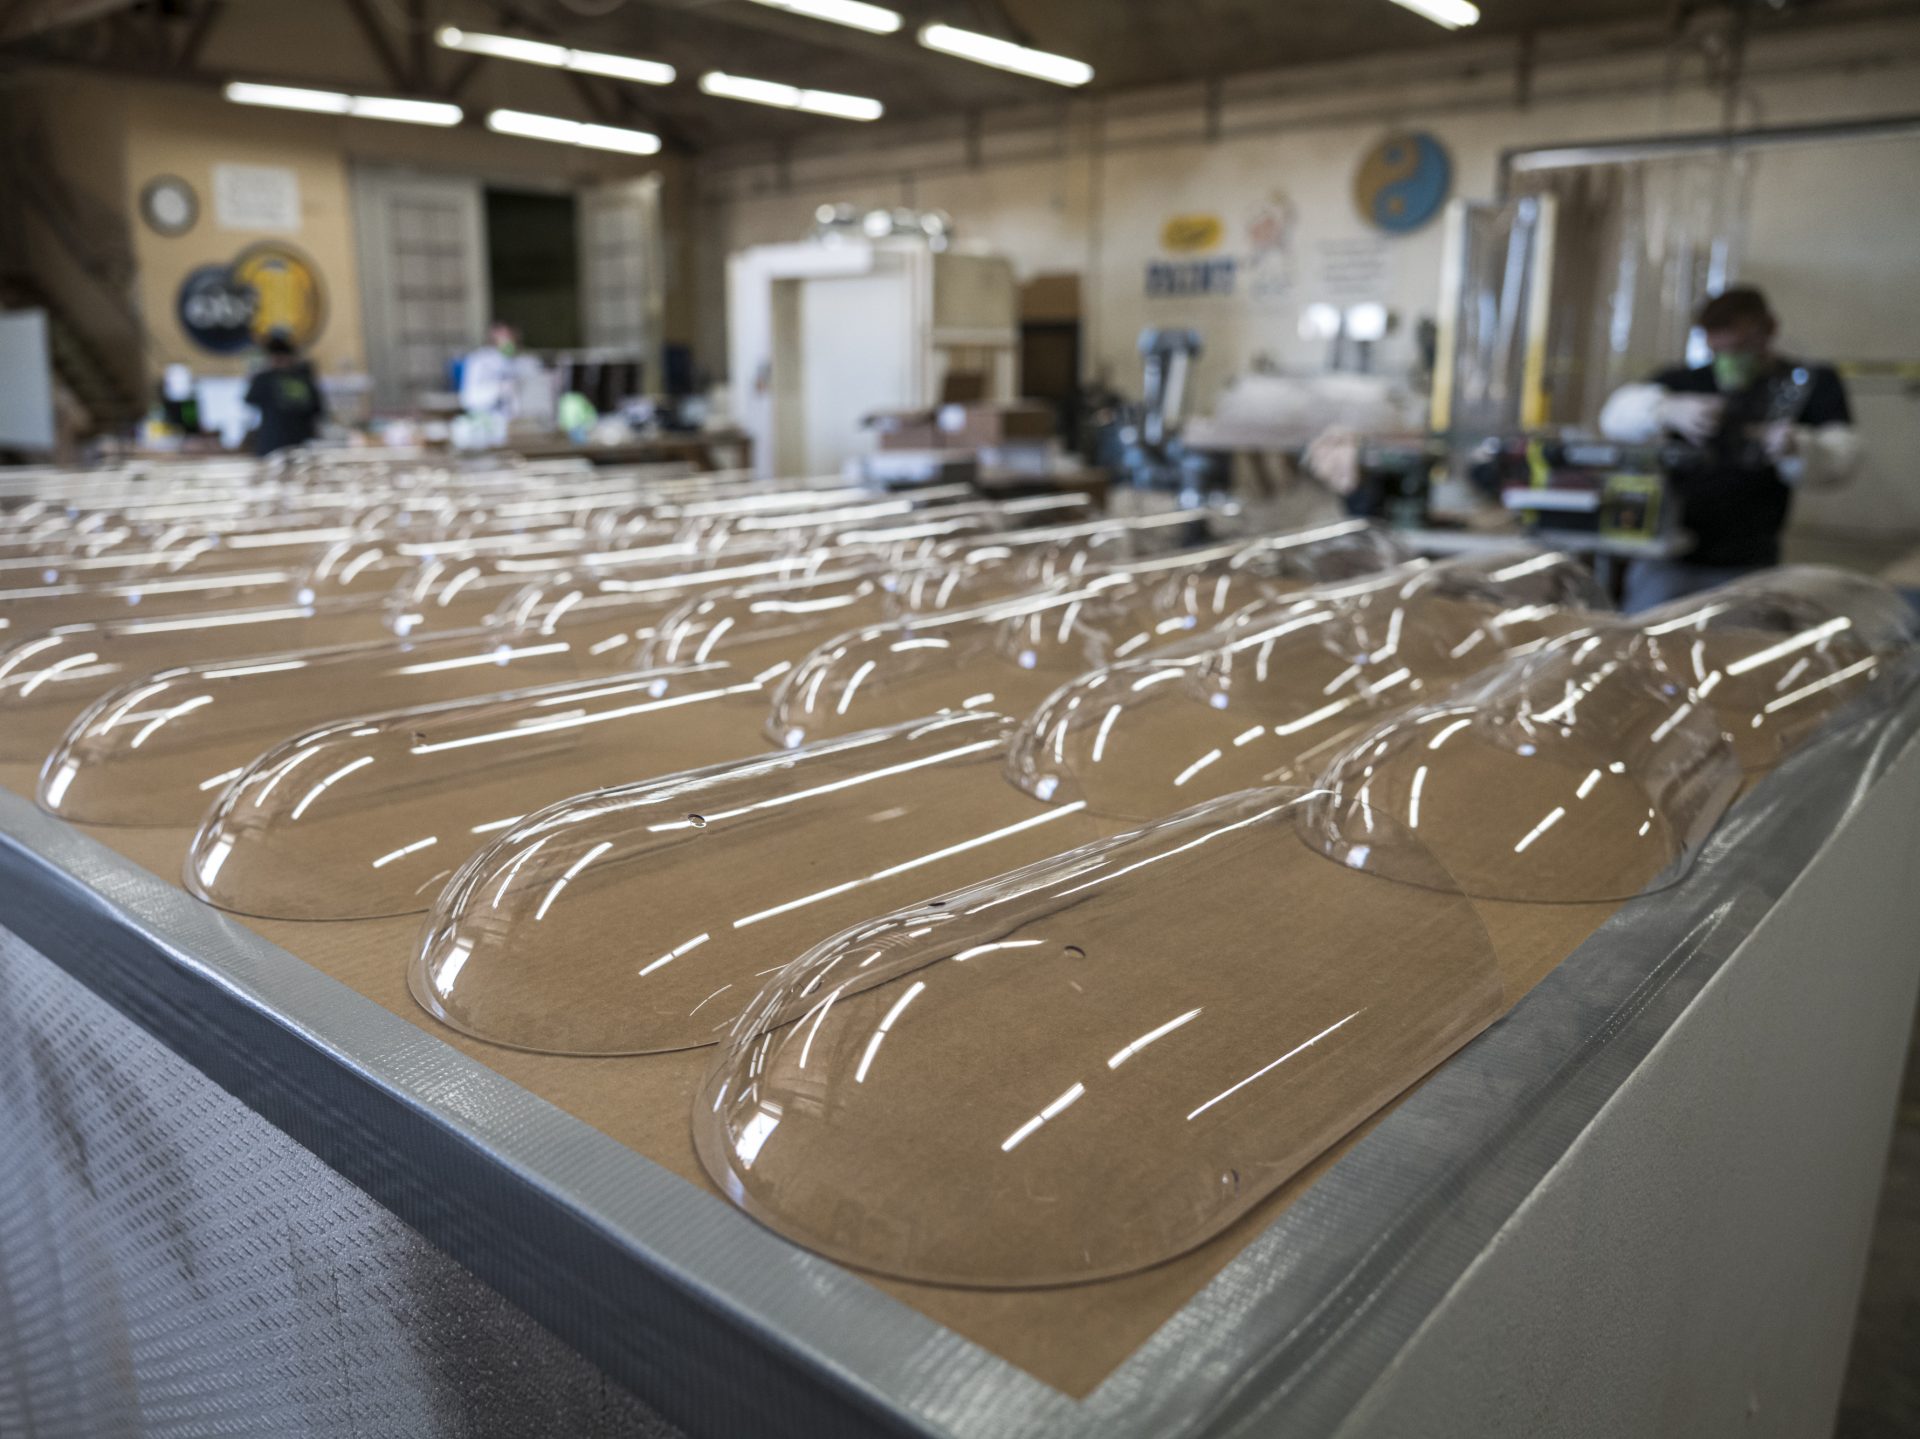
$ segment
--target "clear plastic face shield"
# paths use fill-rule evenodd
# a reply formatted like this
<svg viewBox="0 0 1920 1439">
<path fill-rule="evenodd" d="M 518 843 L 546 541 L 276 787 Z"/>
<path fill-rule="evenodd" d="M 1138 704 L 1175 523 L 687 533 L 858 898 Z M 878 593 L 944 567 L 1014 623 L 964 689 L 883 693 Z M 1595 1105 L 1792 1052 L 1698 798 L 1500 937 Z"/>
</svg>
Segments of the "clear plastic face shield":
<svg viewBox="0 0 1920 1439">
<path fill-rule="evenodd" d="M 540 686 L 505 697 L 484 697 L 339 722 L 302 732 L 267 749 L 221 789 L 190 845 L 184 877 L 188 891 L 227 910 L 261 917 L 312 920 L 367 918 L 425 911 L 455 869 L 527 816 L 555 802 L 620 780 L 679 771 L 753 749 L 766 701 L 766 683 L 729 666 L 713 664 Z"/>
<path fill-rule="evenodd" d="M 1916 642 L 1915 616 L 1899 594 L 1877 580 L 1832 569 L 1794 566 L 1761 572 L 1637 617 L 1647 658 L 1712 711 L 1746 771 L 1767 769 L 1813 734 L 1868 687 L 1890 662 L 1913 653 Z"/>
<path fill-rule="evenodd" d="M 1233 623 L 1155 658 L 1092 671 L 1054 692 L 1029 718 L 1014 741 L 1008 769 L 1010 781 L 1045 802 L 1082 799 L 1097 813 L 1119 818 L 1148 819 L 1208 798 L 1257 784 L 1308 782 L 1340 741 L 1380 716 L 1434 695 L 1507 654 L 1536 647 L 1548 635 L 1584 624 L 1599 598 L 1584 570 L 1558 554 L 1521 553 L 1392 571 L 1371 580 L 1305 591 L 1233 617 Z"/>
<path fill-rule="evenodd" d="M 1213 1237 L 1501 1013 L 1507 1000 L 1489 941 L 1472 907 L 1413 837 L 1378 815 L 1375 832 L 1418 886 L 1331 861 L 1303 841 L 1298 793 L 1267 791 L 1236 795 L 862 924 L 811 950 L 781 971 L 733 1026 L 693 1106 L 696 1151 L 725 1194 L 782 1236 L 854 1266 L 923 1282 L 996 1288 L 1067 1284 L 1145 1269 Z"/>
<path fill-rule="evenodd" d="M 772 742 L 790 746 L 941 711 L 990 710 L 1006 714 L 1025 714 L 1056 688 L 1104 661 L 1173 644 L 1191 634 L 1219 592 L 1223 607 L 1281 594 L 1315 578 L 1319 566 L 1344 574 L 1397 553 L 1366 526 L 1338 525 L 1181 553 L 1098 572 L 1072 588 L 1053 589 L 991 605 L 852 631 L 821 646 L 799 663 L 777 693 L 767 729 Z M 1190 590 L 1179 582 L 1189 576 L 1229 580 L 1226 589 L 1199 582 Z"/>
<path fill-rule="evenodd" d="M 1009 723 L 995 714 L 936 717 L 776 755 L 586 794 L 527 817 L 472 860 L 441 896 L 410 978 L 414 994 L 431 1013 L 469 1034 L 509 1046 L 571 1054 L 632 1054 L 712 1044 L 780 964 L 851 923 L 917 896 L 967 883 L 1071 846 L 1101 832 L 1071 809 L 1039 806 L 997 781 Z"/>
<path fill-rule="evenodd" d="M 1314 849 L 1347 866 L 1419 884 L 1419 875 L 1398 872 L 1397 850 L 1373 845 L 1373 828 L 1384 815 L 1420 842 L 1466 894 L 1480 899 L 1575 903 L 1625 900 L 1678 881 L 1742 785 L 1732 748 L 1703 704 L 1673 690 L 1625 631 L 1577 635 L 1506 663 L 1462 690 L 1391 717 L 1358 737 L 1328 763 L 1303 814 L 1303 832 Z"/>
</svg>

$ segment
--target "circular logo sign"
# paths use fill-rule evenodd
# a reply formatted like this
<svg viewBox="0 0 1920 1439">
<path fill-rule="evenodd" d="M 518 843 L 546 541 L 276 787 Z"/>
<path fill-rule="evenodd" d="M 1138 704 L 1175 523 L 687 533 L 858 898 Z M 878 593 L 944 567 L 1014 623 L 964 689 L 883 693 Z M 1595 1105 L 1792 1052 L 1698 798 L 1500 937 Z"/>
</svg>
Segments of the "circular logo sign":
<svg viewBox="0 0 1920 1439">
<path fill-rule="evenodd" d="M 250 327 L 256 340 L 263 341 L 275 332 L 283 333 L 295 344 L 305 349 L 319 334 L 324 321 L 324 299 L 319 279 L 310 261 L 286 245 L 265 241 L 242 252 L 229 268 L 237 283 L 251 289 L 258 299 Z"/>
<path fill-rule="evenodd" d="M 236 282 L 228 265 L 201 265 L 186 276 L 177 295 L 178 321 L 194 343 L 211 352 L 223 354 L 241 351 L 254 343 L 251 327 L 257 301 L 254 292 Z"/>
<path fill-rule="evenodd" d="M 1379 228 L 1392 233 L 1407 233 L 1427 223 L 1443 206 L 1450 192 L 1451 166 L 1447 152 L 1433 136 L 1423 131 L 1387 135 L 1363 159 L 1354 178 L 1354 199 L 1362 216 Z"/>
<path fill-rule="evenodd" d="M 262 344 L 277 331 L 304 349 L 320 334 L 325 318 L 324 294 L 317 273 L 309 260 L 291 247 L 277 242 L 265 242 L 247 248 L 229 264 L 199 266 L 184 279 L 177 296 L 177 316 L 182 327 L 195 344 L 216 354 L 229 354 Z"/>
</svg>

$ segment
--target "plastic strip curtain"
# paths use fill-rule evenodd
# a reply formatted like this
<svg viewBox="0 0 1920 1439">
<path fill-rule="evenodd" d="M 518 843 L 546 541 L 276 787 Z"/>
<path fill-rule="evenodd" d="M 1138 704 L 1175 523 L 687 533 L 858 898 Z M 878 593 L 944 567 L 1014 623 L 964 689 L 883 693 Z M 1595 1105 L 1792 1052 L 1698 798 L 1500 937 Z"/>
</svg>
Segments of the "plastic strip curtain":
<svg viewBox="0 0 1920 1439">
<path fill-rule="evenodd" d="M 1717 149 L 1678 155 L 1519 170 L 1511 182 L 1516 200 L 1552 195 L 1559 207 L 1552 275 L 1553 312 L 1547 342 L 1548 418 L 1555 423 L 1592 424 L 1608 394 L 1621 384 L 1639 381 L 1688 352 L 1692 316 L 1700 303 L 1736 276 L 1744 240 L 1751 166 L 1744 154 Z"/>
</svg>

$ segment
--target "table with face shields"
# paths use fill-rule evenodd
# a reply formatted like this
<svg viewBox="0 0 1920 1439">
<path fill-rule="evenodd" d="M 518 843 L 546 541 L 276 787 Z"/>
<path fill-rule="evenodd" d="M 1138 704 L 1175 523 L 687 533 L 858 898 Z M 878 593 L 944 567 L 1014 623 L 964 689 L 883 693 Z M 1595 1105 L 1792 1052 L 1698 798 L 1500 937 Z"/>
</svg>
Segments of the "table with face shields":
<svg viewBox="0 0 1920 1439">
<path fill-rule="evenodd" d="M 684 1434 L 1156 1435 L 1564 1432 L 1605 1409 L 1598 1433 L 1718 1432 L 1751 1401 L 1787 1434 L 1831 1420 L 1917 975 L 1920 632 L 1899 596 L 1867 578 L 1808 566 L 1771 571 L 1631 619 L 1612 613 L 1578 560 L 1526 545 L 1429 562 L 1363 522 L 1262 534 L 1225 509 L 1104 518 L 1076 497 L 989 502 L 958 486 L 895 494 L 729 472 L 295 453 L 258 466 L 25 474 L 0 487 L 0 1097 L 16 1152 L 0 1190 L 0 1290 L 20 1352 L 0 1404 L 54 1432 L 364 1432 Z"/>
</svg>

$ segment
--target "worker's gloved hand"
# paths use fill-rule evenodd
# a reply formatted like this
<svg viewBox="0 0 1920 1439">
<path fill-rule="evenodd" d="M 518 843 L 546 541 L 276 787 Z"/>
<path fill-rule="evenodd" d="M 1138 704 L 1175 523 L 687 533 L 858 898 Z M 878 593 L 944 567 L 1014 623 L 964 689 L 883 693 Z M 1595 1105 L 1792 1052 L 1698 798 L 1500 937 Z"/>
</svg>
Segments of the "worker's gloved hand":
<svg viewBox="0 0 1920 1439">
<path fill-rule="evenodd" d="M 1718 429 L 1724 407 L 1724 399 L 1716 395 L 1681 393 L 1668 393 L 1660 399 L 1656 413 L 1661 428 L 1670 431 L 1695 444 L 1704 444 Z"/>
<path fill-rule="evenodd" d="M 1304 469 L 1336 495 L 1344 496 L 1352 494 L 1358 487 L 1361 476 L 1360 453 L 1360 436 L 1351 429 L 1336 426 L 1324 431 L 1310 443 L 1302 458 Z"/>
<path fill-rule="evenodd" d="M 1768 459 L 1777 463 L 1799 453 L 1800 447 L 1799 428 L 1790 420 L 1781 420 L 1759 427 L 1759 438 L 1762 448 Z"/>
</svg>

